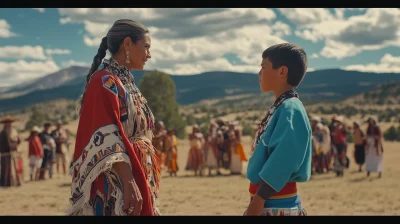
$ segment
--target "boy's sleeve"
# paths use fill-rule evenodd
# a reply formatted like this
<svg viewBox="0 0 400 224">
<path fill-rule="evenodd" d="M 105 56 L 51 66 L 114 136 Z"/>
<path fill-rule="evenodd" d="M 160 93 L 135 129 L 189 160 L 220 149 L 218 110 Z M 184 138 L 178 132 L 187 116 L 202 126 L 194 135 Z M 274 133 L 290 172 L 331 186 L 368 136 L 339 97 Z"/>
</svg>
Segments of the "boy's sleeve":
<svg viewBox="0 0 400 224">
<path fill-rule="evenodd" d="M 308 149 L 309 141 L 310 143 L 311 134 L 306 125 L 306 121 L 301 111 L 296 108 L 286 106 L 279 116 L 279 119 L 271 136 L 268 146 L 272 152 L 261 170 L 259 174 L 261 178 L 275 190 L 278 192 L 285 186 L 292 174 L 292 173 L 297 171 L 303 162 Z"/>
</svg>

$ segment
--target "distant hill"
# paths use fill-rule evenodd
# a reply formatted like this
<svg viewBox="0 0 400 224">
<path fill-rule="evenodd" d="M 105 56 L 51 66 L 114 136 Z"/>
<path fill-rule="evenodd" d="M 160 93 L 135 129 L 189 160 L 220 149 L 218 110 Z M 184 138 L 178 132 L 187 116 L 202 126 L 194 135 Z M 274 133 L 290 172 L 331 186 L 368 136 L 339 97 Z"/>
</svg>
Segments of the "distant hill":
<svg viewBox="0 0 400 224">
<path fill-rule="evenodd" d="M 83 81 L 82 79 L 84 75 L 88 72 L 89 68 L 77 66 L 70 67 L 34 80 L 27 83 L 24 83 L 14 86 L 8 88 L 4 87 L 0 89 L 0 99 L 9 98 L 13 98 L 16 96 L 27 94 L 31 92 L 48 89 L 51 89 L 67 85 L 82 85 Z"/>
<path fill-rule="evenodd" d="M 344 102 L 349 103 L 353 103 L 361 105 L 363 104 L 376 105 L 391 105 L 391 106 L 395 105 L 400 106 L 400 82 L 393 82 L 391 83 L 381 84 L 377 86 L 378 87 L 374 89 L 363 93 L 358 94 L 355 96 L 351 97 L 348 99 L 344 100 Z"/>
<path fill-rule="evenodd" d="M 242 105 L 248 105 L 249 100 L 255 105 L 260 104 L 259 98 L 255 98 L 253 94 L 260 95 L 258 80 L 256 74 L 221 71 L 215 71 L 198 74 L 182 76 L 178 75 L 170 75 L 176 84 L 177 92 L 177 100 L 180 105 L 186 105 L 191 104 L 208 99 L 221 99 L 229 96 L 242 95 L 247 95 L 240 100 L 220 101 L 227 105 L 234 103 L 238 103 Z M 381 74 L 351 71 L 347 71 L 338 69 L 328 69 L 309 72 L 298 90 L 304 102 L 325 101 L 323 102 L 343 100 L 351 96 L 371 90 L 384 83 L 391 82 L 400 81 L 400 74 L 394 73 L 390 73 Z M 33 104 L 61 98 L 72 99 L 77 99 L 81 94 L 83 89 L 85 78 L 88 68 L 76 66 L 74 66 L 46 76 L 29 83 L 7 88 L 2 88 L 0 95 L 0 111 L 5 111 L 22 108 Z M 134 71 L 134 77 L 138 84 L 146 71 Z"/>
<path fill-rule="evenodd" d="M 392 82 L 378 85 L 376 88 L 347 98 L 339 102 L 323 103 L 318 103 L 308 106 L 308 111 L 320 114 L 342 114 L 349 117 L 358 114 L 362 117 L 369 115 L 374 115 L 378 116 L 379 121 L 392 122 L 400 123 L 400 82 Z"/>
</svg>

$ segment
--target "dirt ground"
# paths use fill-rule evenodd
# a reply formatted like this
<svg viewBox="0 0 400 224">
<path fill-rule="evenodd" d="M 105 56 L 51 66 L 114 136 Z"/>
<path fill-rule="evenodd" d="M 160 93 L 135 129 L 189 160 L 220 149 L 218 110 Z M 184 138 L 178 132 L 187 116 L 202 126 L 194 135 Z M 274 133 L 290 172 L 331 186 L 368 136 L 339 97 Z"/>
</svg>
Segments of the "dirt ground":
<svg viewBox="0 0 400 224">
<path fill-rule="evenodd" d="M 399 191 L 400 181 L 400 143 L 388 143 L 384 144 L 385 148 L 383 177 L 379 180 L 374 172 L 368 179 L 365 172 L 358 173 L 358 169 L 353 160 L 351 162 L 350 168 L 345 173 L 344 177 L 338 178 L 332 173 L 313 176 L 309 182 L 297 184 L 303 204 L 309 215 L 400 215 L 400 195 Z M 163 215 L 242 215 L 249 202 L 248 186 L 249 182 L 244 176 L 232 176 L 226 175 L 215 177 L 194 177 L 192 173 L 184 171 L 189 147 L 187 140 L 180 140 L 179 145 L 179 165 L 181 169 L 175 178 L 163 173 L 160 194 L 160 209 Z M 28 179 L 29 172 L 27 150 L 27 142 L 23 142 L 20 149 L 24 152 L 25 176 L 25 182 L 21 187 L 7 188 L 0 188 L 0 215 L 64 215 L 65 210 L 69 203 L 70 191 L 70 176 L 56 176 L 52 179 L 32 183 Z M 250 138 L 246 137 L 243 142 L 246 149 L 250 149 Z M 349 156 L 352 158 L 353 146 L 349 145 Z M 243 175 L 246 170 L 246 163 L 243 168 Z"/>
</svg>

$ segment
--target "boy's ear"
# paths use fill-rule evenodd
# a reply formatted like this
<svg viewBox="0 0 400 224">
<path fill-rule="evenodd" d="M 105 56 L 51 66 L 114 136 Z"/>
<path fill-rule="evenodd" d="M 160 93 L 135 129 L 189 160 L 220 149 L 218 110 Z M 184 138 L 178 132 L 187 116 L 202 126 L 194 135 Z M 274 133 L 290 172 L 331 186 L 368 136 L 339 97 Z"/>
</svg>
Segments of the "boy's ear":
<svg viewBox="0 0 400 224">
<path fill-rule="evenodd" d="M 286 66 L 282 66 L 280 69 L 280 74 L 278 75 L 282 78 L 287 77 L 288 73 L 288 68 Z"/>
</svg>

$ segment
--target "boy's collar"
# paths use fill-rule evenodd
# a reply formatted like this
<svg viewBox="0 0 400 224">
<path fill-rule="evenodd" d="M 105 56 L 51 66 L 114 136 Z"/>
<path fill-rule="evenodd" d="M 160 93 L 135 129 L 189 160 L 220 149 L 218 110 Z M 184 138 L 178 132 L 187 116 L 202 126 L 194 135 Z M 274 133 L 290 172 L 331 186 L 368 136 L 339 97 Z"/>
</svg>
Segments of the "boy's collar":
<svg viewBox="0 0 400 224">
<path fill-rule="evenodd" d="M 276 106 L 285 99 L 289 97 L 297 97 L 297 98 L 299 97 L 297 92 L 293 89 L 289 89 L 291 90 L 288 90 L 279 96 L 275 101 L 273 105 Z"/>
</svg>

